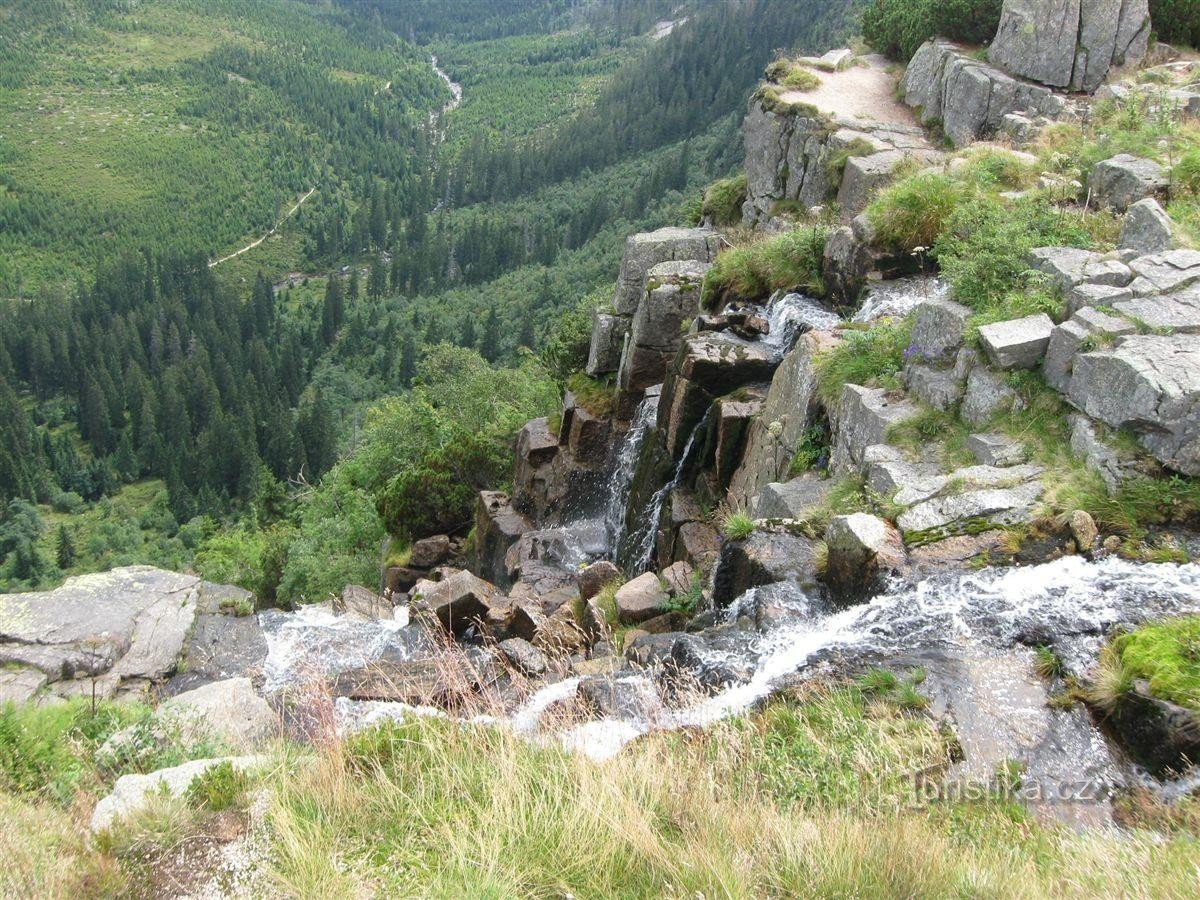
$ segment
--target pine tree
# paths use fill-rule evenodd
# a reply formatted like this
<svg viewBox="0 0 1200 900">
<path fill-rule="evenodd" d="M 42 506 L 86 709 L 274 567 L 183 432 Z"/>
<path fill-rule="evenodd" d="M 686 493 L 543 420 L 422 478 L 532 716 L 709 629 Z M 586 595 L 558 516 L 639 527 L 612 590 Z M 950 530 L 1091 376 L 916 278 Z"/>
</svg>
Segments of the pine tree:
<svg viewBox="0 0 1200 900">
<path fill-rule="evenodd" d="M 357 266 L 353 266 L 351 270 L 346 293 L 347 299 L 354 300 L 358 299 L 359 295 L 359 274 Z"/>
<path fill-rule="evenodd" d="M 331 276 L 327 283 L 322 309 L 321 328 L 322 339 L 326 345 L 332 344 L 343 323 L 345 314 L 345 303 L 341 281 L 337 276 Z"/>
<path fill-rule="evenodd" d="M 367 290 L 368 295 L 371 299 L 378 300 L 387 292 L 387 270 L 379 256 L 372 259 L 369 271 Z"/>
<path fill-rule="evenodd" d="M 60 569 L 66 570 L 73 565 L 76 557 L 76 550 L 70 534 L 65 524 L 59 526 L 56 541 L 56 560 Z"/>
<path fill-rule="evenodd" d="M 521 328 L 518 340 L 518 346 L 523 347 L 530 350 L 534 349 L 535 339 L 532 316 L 527 305 L 523 310 L 521 322 Z"/>
<path fill-rule="evenodd" d="M 332 412 L 320 389 L 314 387 L 312 392 L 303 399 L 297 417 L 297 433 L 303 447 L 307 468 L 306 476 L 310 482 L 316 482 L 336 461 L 336 440 Z"/>
<path fill-rule="evenodd" d="M 479 349 L 482 356 L 490 363 L 495 363 L 499 357 L 499 322 L 495 307 L 490 307 L 484 322 L 482 335 Z"/>
<path fill-rule="evenodd" d="M 475 348 L 477 341 L 477 333 L 474 319 L 474 315 L 469 313 L 464 319 L 459 345 L 466 348 Z"/>
</svg>

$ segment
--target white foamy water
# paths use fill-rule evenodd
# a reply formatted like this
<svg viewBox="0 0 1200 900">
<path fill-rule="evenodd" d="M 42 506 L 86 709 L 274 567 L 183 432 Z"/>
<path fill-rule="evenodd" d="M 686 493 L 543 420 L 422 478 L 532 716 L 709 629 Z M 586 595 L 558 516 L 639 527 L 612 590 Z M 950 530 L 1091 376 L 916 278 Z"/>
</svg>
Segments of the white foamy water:
<svg viewBox="0 0 1200 900">
<path fill-rule="evenodd" d="M 747 709 L 773 693 L 781 678 L 799 673 L 819 656 L 889 654 L 947 645 L 1009 646 L 1020 633 L 1043 630 L 1065 646 L 1078 639 L 1095 639 L 1114 624 L 1200 610 L 1200 565 L 1138 564 L 1114 558 L 1095 563 L 1073 556 L 1039 566 L 988 570 L 951 578 L 933 579 L 844 610 L 786 624 L 761 636 L 748 651 L 757 658 L 751 677 L 691 706 L 664 711 L 652 722 L 610 720 L 588 723 L 560 734 L 562 745 L 599 759 L 609 758 L 635 737 L 656 729 L 704 726 Z M 536 693 L 522 713 L 526 718 L 541 704 Z"/>
<path fill-rule="evenodd" d="M 920 303 L 929 300 L 950 298 L 950 285 L 940 278 L 925 276 L 916 276 L 908 278 L 879 282 L 868 288 L 863 304 L 853 316 L 852 322 L 865 323 L 886 317 L 904 317 Z"/>
</svg>

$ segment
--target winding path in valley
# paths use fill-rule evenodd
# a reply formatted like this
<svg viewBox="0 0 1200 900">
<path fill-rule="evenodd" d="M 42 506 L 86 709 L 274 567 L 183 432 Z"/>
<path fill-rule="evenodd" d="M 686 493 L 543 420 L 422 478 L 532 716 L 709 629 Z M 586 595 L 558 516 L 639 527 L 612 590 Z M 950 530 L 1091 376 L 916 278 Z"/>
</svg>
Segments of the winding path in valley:
<svg viewBox="0 0 1200 900">
<path fill-rule="evenodd" d="M 462 103 L 463 89 L 459 83 L 453 81 L 447 73 L 439 67 L 437 57 L 431 55 L 430 63 L 435 73 L 446 83 L 452 94 L 452 99 L 439 110 L 430 113 L 430 124 L 433 130 L 433 142 L 440 143 L 444 136 L 444 130 L 439 131 L 436 126 L 437 121 L 447 113 L 458 107 Z M 225 256 L 209 261 L 208 267 L 211 268 L 237 257 L 261 245 L 266 239 L 275 234 L 280 226 L 297 212 L 302 205 L 316 192 L 316 186 L 309 189 L 289 211 L 267 232 L 243 247 Z M 393 82 L 389 81 L 376 94 L 391 88 Z"/>
<path fill-rule="evenodd" d="M 269 237 L 274 234 L 285 221 L 297 212 L 302 205 L 316 192 L 316 186 L 309 189 L 291 209 L 266 233 L 235 252 L 211 261 L 207 264 L 210 268 L 237 257 L 259 246 Z"/>
</svg>

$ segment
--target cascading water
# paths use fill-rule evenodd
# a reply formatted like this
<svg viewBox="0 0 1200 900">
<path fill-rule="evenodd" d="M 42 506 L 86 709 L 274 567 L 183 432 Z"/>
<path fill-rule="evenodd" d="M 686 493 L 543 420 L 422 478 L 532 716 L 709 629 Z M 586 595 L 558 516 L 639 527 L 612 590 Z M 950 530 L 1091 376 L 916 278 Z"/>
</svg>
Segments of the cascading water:
<svg viewBox="0 0 1200 900">
<path fill-rule="evenodd" d="M 646 435 L 655 426 L 659 399 L 658 395 L 651 395 L 644 398 L 639 405 L 630 428 L 624 437 L 616 457 L 605 518 L 605 528 L 609 553 L 615 555 L 625 536 L 627 507 L 636 467 Z"/>
<path fill-rule="evenodd" d="M 1073 555 L 1051 563 L 1023 568 L 999 569 L 932 579 L 878 597 L 866 604 L 792 620 L 746 643 L 744 653 L 753 673 L 699 703 L 678 709 L 661 709 L 653 719 L 591 722 L 559 735 L 564 745 L 599 758 L 611 755 L 636 736 L 657 729 L 706 725 L 744 710 L 771 694 L 785 676 L 794 677 L 815 662 L 835 656 L 846 660 L 884 658 L 918 650 L 973 647 L 981 650 L 1011 647 L 1021 635 L 1048 634 L 1060 656 L 1085 670 L 1104 634 L 1114 625 L 1200 610 L 1200 565 L 1144 564 L 1112 558 L 1093 564 Z M 544 702 L 536 693 L 514 718 L 532 730 L 529 712 Z"/>
<path fill-rule="evenodd" d="M 698 436 L 704 434 L 711 412 L 711 406 L 693 429 L 680 455 L 671 478 L 651 498 L 644 513 L 640 518 L 637 530 L 630 535 L 632 542 L 632 571 L 639 574 L 648 570 L 653 555 L 658 523 L 664 505 L 673 490 L 680 484 L 690 460 Z"/>
<path fill-rule="evenodd" d="M 928 276 L 916 276 L 878 283 L 869 288 L 862 305 L 852 318 L 854 323 L 867 323 L 883 317 L 904 317 L 920 303 L 930 300 L 948 299 L 950 292 L 950 284 L 939 278 Z"/>
<path fill-rule="evenodd" d="M 769 301 L 765 311 L 769 327 L 769 333 L 761 338 L 762 342 L 785 352 L 792 347 L 797 336 L 804 330 L 827 330 L 835 328 L 843 320 L 840 316 L 813 298 L 797 293 L 776 293 Z"/>
</svg>

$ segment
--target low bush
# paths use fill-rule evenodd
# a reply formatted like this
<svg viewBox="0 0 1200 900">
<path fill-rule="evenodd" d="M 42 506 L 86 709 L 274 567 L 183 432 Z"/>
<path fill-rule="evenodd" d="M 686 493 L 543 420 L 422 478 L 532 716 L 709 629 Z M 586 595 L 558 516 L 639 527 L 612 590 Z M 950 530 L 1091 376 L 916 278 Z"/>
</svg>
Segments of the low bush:
<svg viewBox="0 0 1200 900">
<path fill-rule="evenodd" d="M 911 252 L 917 247 L 929 248 L 944 230 L 947 221 L 964 199 L 965 192 L 962 185 L 949 177 L 939 173 L 922 173 L 902 180 L 883 190 L 868 206 L 867 214 L 880 243 L 896 251 Z"/>
<path fill-rule="evenodd" d="M 729 540 L 740 541 L 747 539 L 755 531 L 755 522 L 747 513 L 739 511 L 731 511 L 724 518 L 722 524 L 722 531 Z"/>
<path fill-rule="evenodd" d="M 723 226 L 735 225 L 741 221 L 742 207 L 747 195 L 747 176 L 743 173 L 736 176 L 718 181 L 709 186 L 705 191 L 701 209 L 702 216 L 712 221 L 714 225 Z"/>
<path fill-rule="evenodd" d="M 968 43 L 982 44 L 992 40 L 999 24 L 1002 0 L 873 0 L 862 14 L 862 31 L 864 39 L 879 52 L 901 62 L 907 62 L 923 42 L 936 35 Z"/>
<path fill-rule="evenodd" d="M 716 308 L 727 299 L 761 300 L 776 290 L 796 289 L 814 294 L 822 294 L 821 267 L 828 230 L 825 226 L 802 226 L 780 234 L 758 240 L 746 245 L 728 249 L 721 253 L 705 277 L 704 288 L 704 302 L 710 308 Z"/>
<path fill-rule="evenodd" d="M 911 322 L 907 319 L 882 321 L 865 330 L 846 330 L 840 344 L 820 355 L 816 363 L 819 390 L 827 408 L 834 408 L 839 400 L 844 384 L 854 384 L 874 387 L 890 385 L 905 364 L 905 353 L 911 342 Z"/>
</svg>

